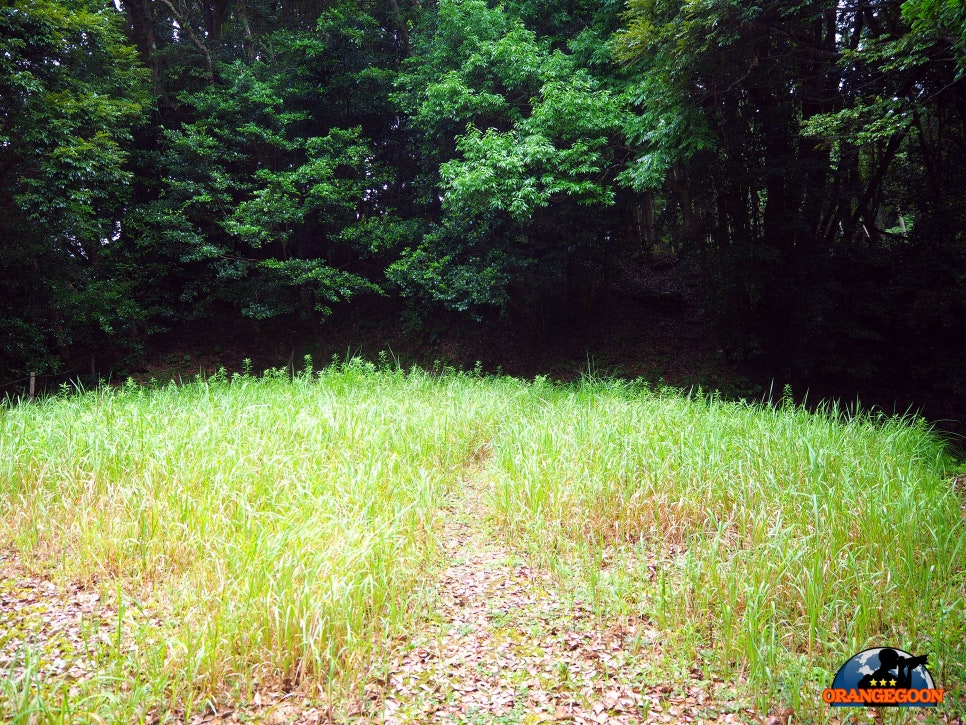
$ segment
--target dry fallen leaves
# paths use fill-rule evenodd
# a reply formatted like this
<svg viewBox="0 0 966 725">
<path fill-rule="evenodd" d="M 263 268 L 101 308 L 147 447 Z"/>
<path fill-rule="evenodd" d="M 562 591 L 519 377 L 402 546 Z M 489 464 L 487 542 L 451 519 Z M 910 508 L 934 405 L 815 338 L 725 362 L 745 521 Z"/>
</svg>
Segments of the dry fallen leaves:
<svg viewBox="0 0 966 725">
<path fill-rule="evenodd" d="M 387 678 L 373 678 L 365 688 L 369 706 L 360 715 L 366 722 L 400 725 L 404 723 L 521 723 L 564 722 L 579 725 L 622 725 L 632 723 L 761 722 L 749 712 L 710 713 L 706 705 L 711 696 L 699 685 L 676 690 L 665 683 L 647 683 L 641 663 L 658 652 L 660 637 L 645 621 L 628 621 L 602 626 L 585 603 L 566 603 L 557 593 L 549 573 L 518 563 L 516 555 L 484 530 L 480 484 L 471 478 L 461 489 L 461 502 L 447 514 L 443 538 L 451 564 L 443 573 L 437 587 L 436 608 L 419 629 L 397 647 Z M 644 642 L 652 651 L 631 651 L 634 642 Z"/>
<path fill-rule="evenodd" d="M 74 585 L 62 588 L 47 580 L 29 575 L 12 552 L 0 552 L 0 671 L 14 680 L 25 675 L 28 652 L 33 678 L 40 679 L 63 677 L 79 683 L 97 674 L 97 660 L 105 649 L 116 647 L 118 626 L 128 630 L 132 623 L 130 618 L 119 620 L 117 608 L 110 603 L 104 602 L 99 594 Z M 132 638 L 121 637 L 121 648 L 133 648 Z"/>
</svg>

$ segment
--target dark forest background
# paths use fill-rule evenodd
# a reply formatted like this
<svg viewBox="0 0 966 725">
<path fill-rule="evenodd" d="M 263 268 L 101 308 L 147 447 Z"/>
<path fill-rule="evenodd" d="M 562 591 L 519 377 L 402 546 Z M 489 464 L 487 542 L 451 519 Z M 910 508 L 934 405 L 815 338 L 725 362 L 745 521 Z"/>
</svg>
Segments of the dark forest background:
<svg viewBox="0 0 966 725">
<path fill-rule="evenodd" d="M 130 370 L 192 331 L 235 329 L 246 318 L 257 334 L 295 327 L 322 341 L 334 319 L 390 318 L 414 335 L 492 325 L 553 344 L 596 319 L 618 336 L 673 313 L 674 304 L 699 304 L 725 358 L 758 376 L 898 404 L 924 404 L 939 417 L 958 417 L 966 398 L 966 81 L 966 6 L 956 0 L 765 2 L 738 0 L 508 0 L 500 4 L 478 0 L 2 0 L 0 9 L 0 384 L 13 391 L 31 371 L 50 376 Z M 658 259 L 685 273 L 680 296 L 649 286 Z M 621 320 L 628 294 L 649 303 Z"/>
</svg>

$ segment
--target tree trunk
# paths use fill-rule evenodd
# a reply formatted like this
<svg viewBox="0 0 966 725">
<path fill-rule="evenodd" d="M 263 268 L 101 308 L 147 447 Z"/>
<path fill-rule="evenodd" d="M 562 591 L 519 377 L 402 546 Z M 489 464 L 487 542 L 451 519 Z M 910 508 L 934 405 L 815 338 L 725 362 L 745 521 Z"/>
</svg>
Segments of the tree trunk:
<svg viewBox="0 0 966 725">
<path fill-rule="evenodd" d="M 216 44 L 221 42 L 222 28 L 229 16 L 229 0 L 214 0 L 205 4 L 205 24 L 209 39 Z"/>
<path fill-rule="evenodd" d="M 156 54 L 157 50 L 155 28 L 155 20 L 152 0 L 124 0 L 123 7 L 127 14 L 130 30 L 130 36 L 138 50 L 143 63 L 151 71 L 152 84 L 156 94 L 160 90 L 159 69 Z"/>
<path fill-rule="evenodd" d="M 246 4 L 245 0 L 237 0 L 237 9 L 242 26 L 244 35 L 244 50 L 246 62 L 250 65 L 254 63 L 255 59 L 255 43 L 254 38 L 247 12 Z"/>
</svg>

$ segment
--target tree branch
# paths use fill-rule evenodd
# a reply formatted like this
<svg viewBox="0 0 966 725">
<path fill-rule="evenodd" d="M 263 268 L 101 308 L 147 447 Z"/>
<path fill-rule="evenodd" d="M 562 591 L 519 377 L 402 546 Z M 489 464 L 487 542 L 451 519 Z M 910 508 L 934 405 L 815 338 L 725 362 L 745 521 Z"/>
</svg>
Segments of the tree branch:
<svg viewBox="0 0 966 725">
<path fill-rule="evenodd" d="M 181 28 L 187 33 L 190 40 L 202 54 L 205 62 L 206 78 L 208 85 L 214 85 L 214 79 L 213 62 L 210 53 L 207 48 L 201 41 L 195 33 L 190 24 L 183 17 L 169 0 L 160 0 L 160 2 L 168 8 Z"/>
</svg>

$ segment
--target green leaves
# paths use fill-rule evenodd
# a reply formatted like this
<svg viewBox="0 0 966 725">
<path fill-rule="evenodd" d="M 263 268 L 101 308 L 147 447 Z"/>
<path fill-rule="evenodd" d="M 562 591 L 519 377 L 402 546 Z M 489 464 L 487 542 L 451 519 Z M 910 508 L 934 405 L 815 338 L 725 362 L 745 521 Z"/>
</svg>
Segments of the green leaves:
<svg viewBox="0 0 966 725">
<path fill-rule="evenodd" d="M 255 248 L 279 243 L 284 253 L 301 226 L 309 223 L 329 230 L 335 235 L 353 222 L 358 203 L 366 192 L 365 185 L 378 180 L 379 170 L 370 164 L 371 151 L 361 138 L 359 129 L 334 129 L 324 137 L 304 140 L 304 148 L 309 160 L 290 171 L 259 169 L 254 176 L 255 182 L 249 196 L 236 204 L 233 211 L 222 224 L 229 233 Z"/>
<path fill-rule="evenodd" d="M 905 133 L 913 121 L 913 116 L 917 109 L 905 99 L 874 97 L 866 101 L 858 101 L 852 106 L 835 113 L 818 114 L 806 120 L 803 124 L 802 133 L 808 136 L 843 139 L 855 144 L 864 145 L 888 140 L 897 134 Z"/>
<path fill-rule="evenodd" d="M 431 291 L 430 301 L 451 310 L 469 313 L 478 319 L 487 308 L 504 306 L 508 301 L 507 286 L 528 262 L 500 249 L 487 249 L 479 235 L 480 229 L 472 224 L 451 223 L 445 227 L 438 227 L 423 237 L 418 247 L 407 249 L 387 270 L 387 277 L 399 288 L 403 295 L 418 300 L 427 298 L 427 291 Z M 454 238 L 464 239 L 464 247 L 456 249 L 453 243 Z"/>
<path fill-rule="evenodd" d="M 0 326 L 0 369 L 43 369 L 57 364 L 45 349 L 83 337 L 92 345 L 141 317 L 139 306 L 120 301 L 129 288 L 124 274 L 116 272 L 124 253 L 117 245 L 122 218 L 130 198 L 131 173 L 129 162 L 133 131 L 143 119 L 149 103 L 147 76 L 122 38 L 120 13 L 97 2 L 50 0 L 13 0 L 0 9 L 0 209 L 0 303 L 11 312 Z M 28 352 L 22 344 L 23 329 L 34 328 Z"/>
<path fill-rule="evenodd" d="M 902 15 L 904 20 L 911 25 L 912 31 L 919 36 L 950 48 L 958 66 L 961 77 L 966 68 L 966 6 L 959 0 L 908 0 L 902 4 Z"/>
<path fill-rule="evenodd" d="M 554 218 L 544 211 L 588 205 L 606 209 L 615 200 L 616 155 L 629 117 L 625 101 L 559 49 L 555 50 L 503 7 L 492 8 L 475 0 L 443 0 L 434 20 L 418 38 L 418 52 L 407 62 L 396 99 L 425 139 L 430 172 L 436 176 L 442 209 L 439 226 L 390 270 L 390 277 L 408 294 L 422 293 L 452 309 L 466 310 L 486 303 L 501 307 L 507 300 L 505 286 L 539 254 L 549 268 L 558 264 L 576 229 L 541 230 L 540 236 L 557 237 L 540 248 L 519 242 L 531 238 L 540 222 Z M 473 225 L 469 237 L 479 242 L 468 243 L 467 225 Z"/>
<path fill-rule="evenodd" d="M 612 190 L 588 177 L 602 171 L 601 143 L 579 141 L 566 148 L 558 148 L 546 137 L 538 133 L 522 135 L 525 131 L 497 132 L 491 129 L 484 133 L 472 129 L 457 142 L 463 158 L 445 163 L 441 168 L 444 191 L 443 206 L 455 213 L 475 213 L 486 208 L 506 211 L 517 222 L 527 222 L 539 208 L 547 207 L 554 195 L 566 196 L 587 204 L 610 204 L 613 200 Z"/>
<path fill-rule="evenodd" d="M 202 263 L 211 283 L 193 288 L 200 299 L 215 294 L 233 303 L 246 315 L 261 318 L 296 312 L 308 315 L 331 312 L 331 305 L 360 292 L 378 292 L 380 287 L 365 274 L 333 269 L 325 260 L 359 258 L 398 243 L 396 220 L 390 209 L 371 202 L 392 183 L 392 176 L 360 125 L 344 128 L 335 124 L 350 99 L 340 94 L 349 79 L 346 74 L 329 75 L 333 49 L 355 48 L 359 53 L 358 38 L 336 22 L 349 8 L 337 5 L 319 19 L 317 32 L 274 32 L 267 41 L 273 52 L 251 63 L 236 60 L 218 67 L 221 83 L 180 96 L 193 119 L 165 132 L 167 180 L 159 203 L 188 224 L 194 232 L 179 238 L 193 248 L 181 257 Z M 384 83 L 378 68 L 364 68 L 367 83 Z M 373 21 L 356 17 L 364 28 Z M 330 115 L 329 109 L 338 106 L 340 114 Z"/>
<path fill-rule="evenodd" d="M 3 136 L 6 141 L 0 148 L 0 169 L 20 168 L 17 178 L 4 181 L 4 192 L 13 194 L 18 206 L 38 227 L 38 234 L 69 235 L 91 244 L 98 243 L 105 232 L 97 217 L 121 199 L 129 174 L 124 172 L 132 126 L 141 120 L 146 102 L 143 73 L 136 67 L 120 36 L 116 11 L 91 12 L 82 3 L 69 6 L 50 0 L 31 2 L 21 0 L 0 11 L 0 115 L 4 119 Z"/>
<path fill-rule="evenodd" d="M 313 297 L 315 310 L 324 314 L 332 313 L 331 304 L 347 301 L 357 294 L 364 293 L 381 294 L 381 288 L 361 276 L 333 268 L 320 259 L 293 259 L 283 260 L 269 259 L 258 263 L 259 281 L 255 295 L 246 302 L 243 311 L 246 315 L 256 318 L 265 318 L 296 311 L 296 306 L 286 305 L 291 296 L 278 293 L 284 288 L 302 288 L 310 291 Z"/>
</svg>

